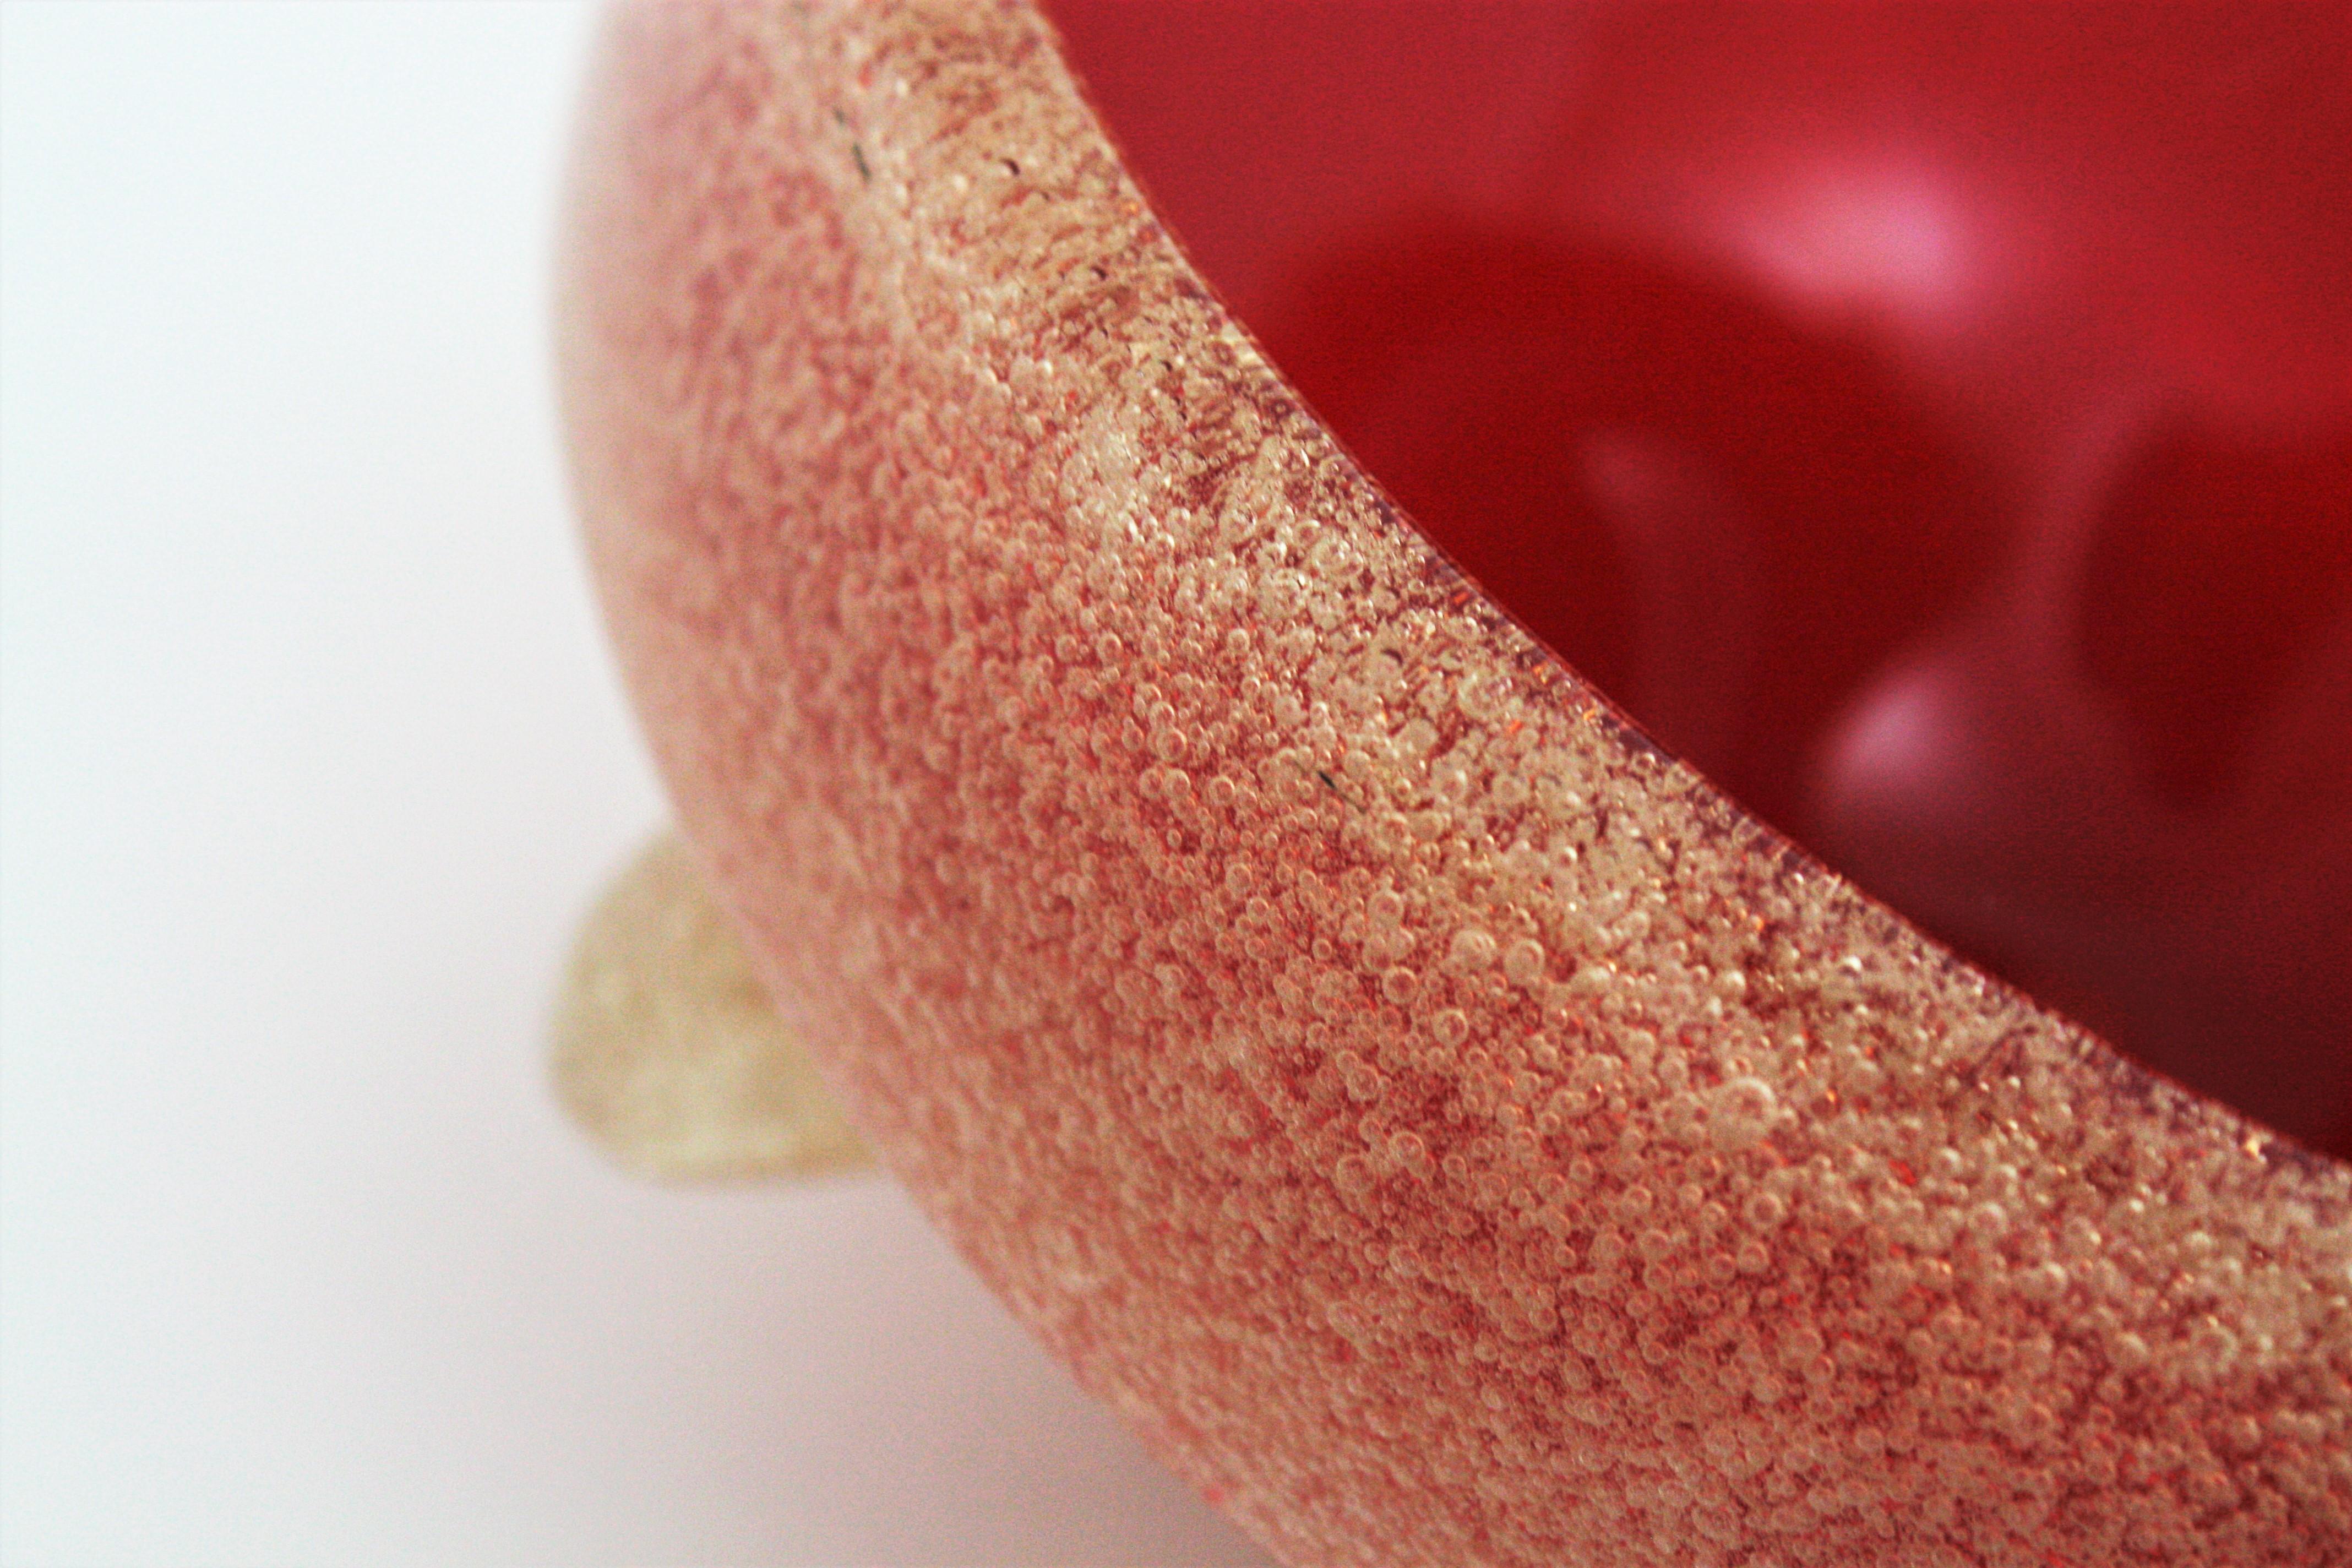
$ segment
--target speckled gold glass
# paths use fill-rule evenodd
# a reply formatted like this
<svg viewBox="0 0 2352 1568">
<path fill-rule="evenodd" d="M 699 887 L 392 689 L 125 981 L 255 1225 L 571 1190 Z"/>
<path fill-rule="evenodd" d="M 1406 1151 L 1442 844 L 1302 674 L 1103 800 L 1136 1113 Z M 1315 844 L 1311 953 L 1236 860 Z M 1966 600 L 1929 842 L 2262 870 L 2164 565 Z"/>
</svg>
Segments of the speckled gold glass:
<svg viewBox="0 0 2352 1568">
<path fill-rule="evenodd" d="M 1286 1562 L 1301 1564 L 2323 1566 L 2352 1559 L 2352 1173 L 2158 1080 L 1925 941 L 1661 754 L 1445 563 L 1339 450 L 1196 279 L 1123 172 L 1026 6 L 772 3 L 627 9 L 607 35 L 572 186 L 562 338 L 579 487 L 609 621 L 686 832 L 771 988 L 885 1160 L 1020 1318 L 1180 1470 Z"/>
</svg>

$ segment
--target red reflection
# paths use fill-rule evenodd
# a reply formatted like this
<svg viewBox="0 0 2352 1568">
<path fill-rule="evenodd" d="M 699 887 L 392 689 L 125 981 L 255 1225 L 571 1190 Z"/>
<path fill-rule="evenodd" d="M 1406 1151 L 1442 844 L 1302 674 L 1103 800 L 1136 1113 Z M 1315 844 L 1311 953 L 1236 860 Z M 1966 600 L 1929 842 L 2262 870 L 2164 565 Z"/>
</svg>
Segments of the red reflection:
<svg viewBox="0 0 2352 1568">
<path fill-rule="evenodd" d="M 1381 480 L 1475 576 L 1673 748 L 1906 912 L 2158 1066 L 2305 1140 L 2352 1156 L 2352 13 L 2341 5 L 1563 6 L 1063 4 L 1054 7 L 1081 72 L 1165 216 L 1283 368 Z"/>
</svg>

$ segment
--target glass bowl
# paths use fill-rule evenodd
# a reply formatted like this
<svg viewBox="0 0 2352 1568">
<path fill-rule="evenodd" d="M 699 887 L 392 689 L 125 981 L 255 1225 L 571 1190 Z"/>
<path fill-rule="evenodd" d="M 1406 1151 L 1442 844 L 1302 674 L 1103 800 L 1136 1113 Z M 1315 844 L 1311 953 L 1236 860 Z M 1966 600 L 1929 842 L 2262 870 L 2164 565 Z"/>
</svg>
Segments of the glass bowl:
<svg viewBox="0 0 2352 1568">
<path fill-rule="evenodd" d="M 2352 1557 L 2352 1169 L 2151 1072 L 1924 934 L 1742 807 L 1566 664 L 1369 479 L 1178 247 L 1090 109 L 1048 24 L 1030 6 L 773 3 L 616 12 L 583 118 L 564 245 L 563 382 L 586 534 L 621 662 L 694 855 L 778 1005 L 883 1158 L 1018 1317 L 1181 1473 L 1288 1563 L 2315 1565 Z"/>
</svg>

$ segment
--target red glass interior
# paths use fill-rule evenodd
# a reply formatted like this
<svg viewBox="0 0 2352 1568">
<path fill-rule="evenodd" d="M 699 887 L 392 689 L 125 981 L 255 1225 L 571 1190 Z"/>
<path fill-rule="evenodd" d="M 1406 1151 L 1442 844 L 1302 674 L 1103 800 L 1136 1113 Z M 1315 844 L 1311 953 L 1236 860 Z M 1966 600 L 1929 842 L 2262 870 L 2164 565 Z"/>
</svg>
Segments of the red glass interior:
<svg viewBox="0 0 2352 1568">
<path fill-rule="evenodd" d="M 1213 283 L 1360 460 L 1475 577 L 1672 749 L 1913 919 L 2158 1067 L 2311 1143 L 2352 1157 L 2352 9 L 2341 5 L 1514 5 L 1062 1 L 1052 7 L 1077 68 L 1156 203 Z"/>
</svg>

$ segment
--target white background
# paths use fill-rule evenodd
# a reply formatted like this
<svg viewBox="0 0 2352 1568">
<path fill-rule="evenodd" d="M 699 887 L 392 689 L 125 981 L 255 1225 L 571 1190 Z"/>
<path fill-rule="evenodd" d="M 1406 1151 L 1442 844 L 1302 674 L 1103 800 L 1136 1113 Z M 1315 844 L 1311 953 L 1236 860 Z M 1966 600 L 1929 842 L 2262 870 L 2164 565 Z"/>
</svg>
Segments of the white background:
<svg viewBox="0 0 2352 1568">
<path fill-rule="evenodd" d="M 569 530 L 545 342 L 549 237 L 567 110 L 592 27 L 569 5 L 7 6 L 0 16 L 0 1552 L 10 1565 L 425 1563 L 1242 1563 L 1260 1561 L 1063 1379 L 883 1183 L 698 1193 L 644 1187 L 610 1172 L 561 1121 L 541 1082 L 542 1029 L 569 928 L 600 880 L 662 816 L 602 648 Z"/>
</svg>

